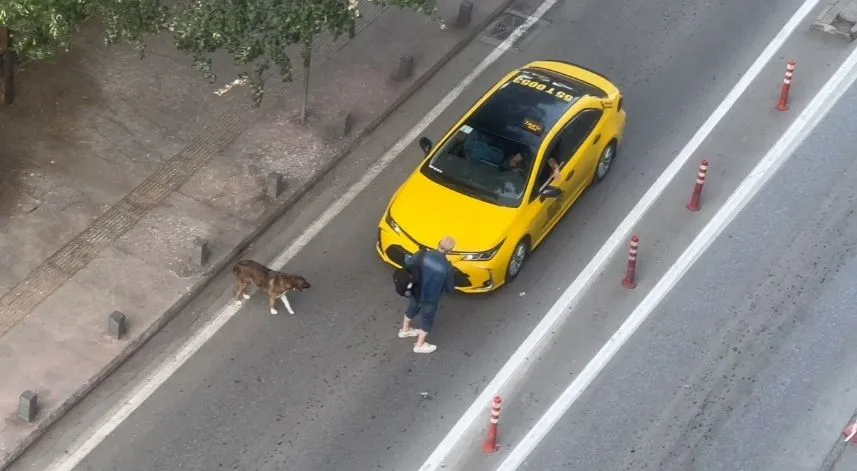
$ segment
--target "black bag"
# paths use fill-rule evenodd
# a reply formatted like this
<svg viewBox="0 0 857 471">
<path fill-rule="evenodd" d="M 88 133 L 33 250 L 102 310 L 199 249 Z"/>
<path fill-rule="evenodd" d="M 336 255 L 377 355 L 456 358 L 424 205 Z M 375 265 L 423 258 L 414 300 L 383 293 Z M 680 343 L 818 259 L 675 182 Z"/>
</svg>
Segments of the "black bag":
<svg viewBox="0 0 857 471">
<path fill-rule="evenodd" d="M 419 298 L 419 294 L 421 282 L 421 269 L 422 259 L 424 252 L 420 251 L 416 256 L 417 258 L 416 262 L 413 266 L 410 271 L 404 268 L 397 268 L 393 274 L 394 283 L 396 292 L 401 296 Z"/>
</svg>

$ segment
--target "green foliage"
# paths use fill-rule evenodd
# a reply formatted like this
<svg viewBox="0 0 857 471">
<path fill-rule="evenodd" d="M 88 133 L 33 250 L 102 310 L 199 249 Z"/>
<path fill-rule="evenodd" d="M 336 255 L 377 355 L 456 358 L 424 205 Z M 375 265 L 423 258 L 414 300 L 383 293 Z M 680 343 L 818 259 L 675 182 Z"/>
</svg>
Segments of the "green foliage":
<svg viewBox="0 0 857 471">
<path fill-rule="evenodd" d="M 70 41 L 81 23 L 89 17 L 90 6 L 87 2 L 73 0 L 61 1 L 54 3 L 41 0 L 4 0 L 0 7 L 0 23 L 9 27 L 13 32 L 13 47 L 22 58 L 42 59 L 51 57 L 57 48 L 67 49 Z"/>
<path fill-rule="evenodd" d="M 23 59 L 47 59 L 53 57 L 57 50 L 67 50 L 71 41 L 83 23 L 94 16 L 106 21 L 105 41 L 110 44 L 120 41 L 129 41 L 136 44 L 141 48 L 146 34 L 158 32 L 166 17 L 167 11 L 158 0 L 0 0 L 0 24 L 8 26 L 13 33 L 13 47 Z"/>
<path fill-rule="evenodd" d="M 292 80 L 292 59 L 286 50 L 291 46 L 299 46 L 303 66 L 309 66 L 312 42 L 320 35 L 327 33 L 338 39 L 342 34 L 353 30 L 355 20 L 359 17 L 358 2 L 354 0 L 195 0 L 177 9 L 171 19 L 169 29 L 175 40 L 177 48 L 193 57 L 195 67 L 211 81 L 217 79 L 211 68 L 211 56 L 218 51 L 227 51 L 238 65 L 251 69 L 243 74 L 252 87 L 254 104 L 258 106 L 263 97 L 265 73 L 274 66 L 284 83 Z M 375 3 L 414 9 L 436 17 L 435 0 L 369 0 Z"/>
<path fill-rule="evenodd" d="M 145 45 L 144 41 L 147 35 L 158 34 L 164 30 L 169 16 L 169 10 L 158 0 L 103 0 L 97 4 L 99 8 L 94 11 L 94 15 L 103 20 L 106 26 L 105 39 L 107 44 L 111 45 L 120 42 L 129 42 L 135 44 L 142 54 Z"/>
<path fill-rule="evenodd" d="M 0 24 L 8 26 L 13 32 L 13 43 L 17 52 L 25 59 L 43 59 L 52 57 L 57 50 L 66 50 L 82 24 L 92 17 L 101 19 L 106 26 L 105 43 L 130 42 L 136 44 L 142 54 L 145 36 L 168 30 L 179 50 L 192 56 L 196 66 L 210 82 L 216 79 L 211 67 L 212 54 L 221 51 L 227 52 L 242 69 L 253 90 L 254 104 L 258 105 L 262 99 L 265 73 L 274 66 L 283 81 L 292 81 L 292 62 L 288 50 L 297 45 L 303 66 L 309 66 L 312 43 L 319 35 L 330 34 L 337 38 L 353 30 L 359 14 L 359 0 L 179 0 L 177 5 L 168 9 L 158 0 L 0 0 Z M 436 0 L 361 0 L 381 5 L 412 9 L 437 18 Z"/>
</svg>

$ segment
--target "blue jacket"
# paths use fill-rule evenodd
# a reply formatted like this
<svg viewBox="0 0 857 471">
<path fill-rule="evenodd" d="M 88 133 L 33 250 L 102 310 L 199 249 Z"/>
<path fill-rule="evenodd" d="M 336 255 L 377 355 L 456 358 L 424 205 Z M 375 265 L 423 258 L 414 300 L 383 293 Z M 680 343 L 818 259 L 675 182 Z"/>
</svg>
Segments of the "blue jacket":
<svg viewBox="0 0 857 471">
<path fill-rule="evenodd" d="M 427 250 L 424 254 L 420 269 L 421 281 L 419 302 L 426 303 L 437 303 L 444 292 L 450 293 L 454 291 L 454 274 L 452 266 L 443 253 L 436 250 Z M 405 264 L 406 268 L 411 269 L 416 261 L 417 255 L 405 256 Z"/>
</svg>

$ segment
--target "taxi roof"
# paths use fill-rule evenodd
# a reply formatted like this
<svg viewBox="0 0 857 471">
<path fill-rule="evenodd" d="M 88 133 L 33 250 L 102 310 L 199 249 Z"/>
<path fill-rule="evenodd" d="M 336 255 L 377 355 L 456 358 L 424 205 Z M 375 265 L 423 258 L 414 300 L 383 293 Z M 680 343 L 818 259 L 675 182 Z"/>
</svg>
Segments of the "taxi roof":
<svg viewBox="0 0 857 471">
<path fill-rule="evenodd" d="M 469 116 L 465 124 L 482 131 L 530 145 L 537 148 L 545 136 L 557 123 L 564 114 L 577 103 L 582 96 L 598 94 L 598 91 L 584 83 L 545 69 L 537 68 L 523 68 L 514 74 Z M 516 83 L 520 78 L 529 81 L 535 81 L 546 86 L 542 90 Z M 525 126 L 525 124 L 534 122 L 541 124 L 541 133 L 532 132 L 539 127 Z"/>
</svg>

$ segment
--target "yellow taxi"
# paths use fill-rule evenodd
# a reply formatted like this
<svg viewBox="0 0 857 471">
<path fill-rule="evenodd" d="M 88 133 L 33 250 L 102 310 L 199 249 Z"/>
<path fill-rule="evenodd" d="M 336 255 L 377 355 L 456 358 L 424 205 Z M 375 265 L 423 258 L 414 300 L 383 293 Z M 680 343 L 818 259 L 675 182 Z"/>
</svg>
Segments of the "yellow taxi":
<svg viewBox="0 0 857 471">
<path fill-rule="evenodd" d="M 578 65 L 557 61 L 535 61 L 510 73 L 485 93 L 435 145 L 423 136 L 418 142 L 425 155 L 424 160 L 393 195 L 379 223 L 376 249 L 382 260 L 395 267 L 401 267 L 405 256 L 423 248 L 435 248 L 443 236 L 450 235 L 457 244 L 449 257 L 455 269 L 456 290 L 469 293 L 493 291 L 516 277 L 533 249 L 539 245 L 591 183 L 601 181 L 608 174 L 623 136 L 626 118 L 621 91 L 604 76 Z"/>
</svg>

